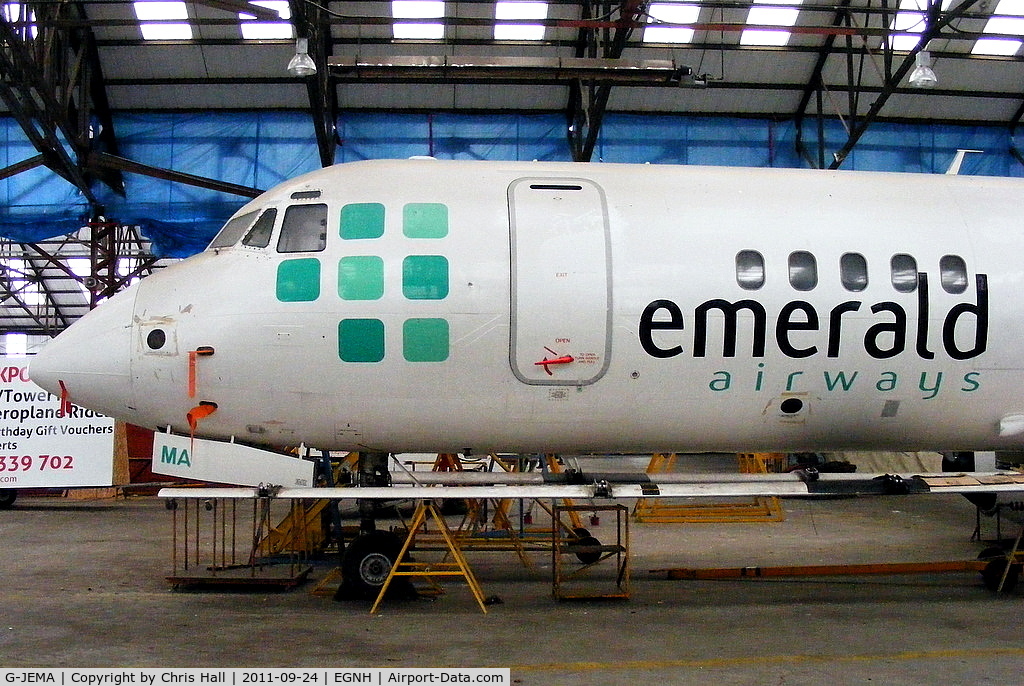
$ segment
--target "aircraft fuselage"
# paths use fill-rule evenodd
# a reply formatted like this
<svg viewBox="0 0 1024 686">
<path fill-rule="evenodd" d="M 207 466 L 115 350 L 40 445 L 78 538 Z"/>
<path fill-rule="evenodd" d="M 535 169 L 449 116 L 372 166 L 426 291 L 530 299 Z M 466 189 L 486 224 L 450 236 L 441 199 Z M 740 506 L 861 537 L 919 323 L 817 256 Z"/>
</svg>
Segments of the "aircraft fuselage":
<svg viewBox="0 0 1024 686">
<path fill-rule="evenodd" d="M 209 249 L 120 293 L 56 339 L 32 365 L 33 380 L 56 393 L 62 381 L 73 402 L 141 425 L 189 431 L 186 414 L 202 402 L 217 405 L 195 428 L 198 435 L 257 443 L 394 451 L 658 451 L 662 450 L 987 449 L 1019 447 L 1024 441 L 1024 360 L 1024 274 L 1019 204 L 1024 184 L 1013 179 L 868 173 L 597 164 L 495 163 L 414 160 L 354 163 L 328 168 L 281 185 L 242 207 Z"/>
</svg>

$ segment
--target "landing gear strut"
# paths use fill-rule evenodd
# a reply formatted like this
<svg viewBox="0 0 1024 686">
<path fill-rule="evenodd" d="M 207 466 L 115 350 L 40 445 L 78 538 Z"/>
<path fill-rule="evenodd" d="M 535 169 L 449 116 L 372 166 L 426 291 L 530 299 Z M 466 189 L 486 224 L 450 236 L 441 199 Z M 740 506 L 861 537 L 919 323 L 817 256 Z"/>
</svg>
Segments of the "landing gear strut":
<svg viewBox="0 0 1024 686">
<path fill-rule="evenodd" d="M 402 547 L 402 540 L 392 532 L 376 530 L 377 501 L 365 499 L 358 501 L 360 516 L 360 533 L 345 549 L 341 557 L 342 583 L 334 599 L 373 599 L 377 597 Z M 388 469 L 389 453 L 381 452 L 360 453 L 357 468 L 357 478 L 360 486 L 371 487 L 390 486 L 390 475 Z M 394 579 L 389 589 L 389 595 L 393 592 L 411 594 L 411 586 L 406 579 Z"/>
</svg>

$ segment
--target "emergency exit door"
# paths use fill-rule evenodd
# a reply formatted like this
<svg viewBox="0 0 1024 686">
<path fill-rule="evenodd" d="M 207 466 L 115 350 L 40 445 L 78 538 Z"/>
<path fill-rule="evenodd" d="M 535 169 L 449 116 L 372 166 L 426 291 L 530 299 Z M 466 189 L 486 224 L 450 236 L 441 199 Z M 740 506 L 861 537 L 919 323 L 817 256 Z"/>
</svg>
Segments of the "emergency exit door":
<svg viewBox="0 0 1024 686">
<path fill-rule="evenodd" d="M 608 368 L 611 342 L 611 259 L 607 209 L 603 191 L 596 183 L 583 179 L 550 178 L 525 178 L 514 181 L 508 189 L 511 235 L 512 281 L 510 361 L 514 375 L 522 382 L 535 385 L 589 385 L 600 379 Z"/>
</svg>

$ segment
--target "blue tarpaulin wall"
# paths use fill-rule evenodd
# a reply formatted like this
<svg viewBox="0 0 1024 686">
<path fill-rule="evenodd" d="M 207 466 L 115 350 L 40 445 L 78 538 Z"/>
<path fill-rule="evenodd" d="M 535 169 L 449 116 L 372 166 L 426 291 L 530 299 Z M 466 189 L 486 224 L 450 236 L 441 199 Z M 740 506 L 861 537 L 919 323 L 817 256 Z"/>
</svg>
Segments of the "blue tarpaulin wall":
<svg viewBox="0 0 1024 686">
<path fill-rule="evenodd" d="M 171 113 L 117 115 L 114 122 L 122 156 L 146 164 L 251 187 L 266 188 L 320 166 L 311 117 L 299 112 L 248 113 Z M 497 115 L 353 113 L 340 117 L 337 162 L 430 155 L 444 159 L 520 160 L 569 160 L 563 115 Z M 766 167 L 806 167 L 795 151 L 795 124 L 768 120 L 667 115 L 606 115 L 594 161 Z M 843 165 L 844 169 L 943 173 L 959 148 L 982 150 L 984 154 L 967 156 L 961 174 L 1024 176 L 1024 166 L 1011 155 L 1012 140 L 1008 128 L 877 123 L 871 127 Z M 135 174 L 125 174 L 127 198 L 121 198 L 101 185 L 96 186 L 106 216 L 141 226 L 158 254 L 181 257 L 202 250 L 223 222 L 247 199 Z M 90 215 L 90 207 L 75 187 L 42 166 L 0 181 L 0 236 L 28 242 L 76 231 Z M 13 119 L 0 117 L 0 169 L 37 154 Z M 838 121 L 828 121 L 825 130 L 828 151 L 840 148 L 847 136 Z M 812 146 L 816 124 L 804 132 Z"/>
</svg>

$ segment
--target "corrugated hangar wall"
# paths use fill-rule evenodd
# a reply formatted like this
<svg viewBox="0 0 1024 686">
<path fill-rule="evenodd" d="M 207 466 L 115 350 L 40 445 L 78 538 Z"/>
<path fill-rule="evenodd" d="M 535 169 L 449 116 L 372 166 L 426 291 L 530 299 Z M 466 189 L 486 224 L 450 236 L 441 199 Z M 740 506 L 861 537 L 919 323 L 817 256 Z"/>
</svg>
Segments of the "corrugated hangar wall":
<svg viewBox="0 0 1024 686">
<path fill-rule="evenodd" d="M 118 115 L 114 122 L 122 156 L 145 164 L 263 189 L 320 166 L 312 123 L 306 113 L 260 112 L 256 113 L 163 113 Z M 564 117 L 558 114 L 419 114 L 345 113 L 340 119 L 337 162 L 428 155 L 448 159 L 530 160 L 569 160 Z M 795 124 L 761 119 L 609 114 L 604 121 L 594 161 L 768 167 L 807 167 L 795 151 Z M 983 154 L 968 156 L 962 174 L 1024 176 L 1024 166 L 1012 155 L 1013 143 L 1009 129 L 992 127 L 876 123 L 843 165 L 847 169 L 942 173 L 958 149 L 981 150 Z M 244 203 L 244 198 L 128 173 L 126 199 L 100 189 L 106 215 L 125 223 L 141 225 L 159 255 L 184 256 L 202 249 L 226 218 Z M 71 184 L 43 167 L 0 180 L 0 235 L 20 241 L 35 241 L 76 230 L 91 210 Z M 0 118 L 0 169 L 37 154 L 13 118 Z M 825 127 L 826 149 L 838 149 L 847 136 L 840 121 L 828 121 Z"/>
</svg>

